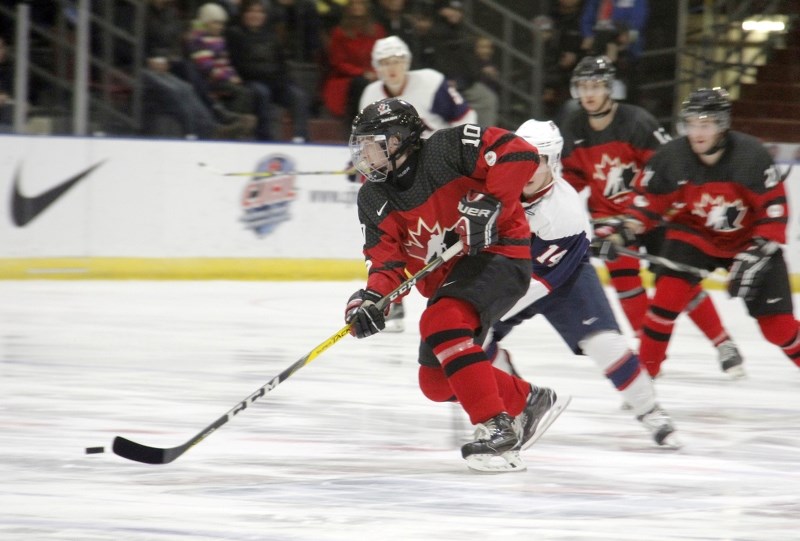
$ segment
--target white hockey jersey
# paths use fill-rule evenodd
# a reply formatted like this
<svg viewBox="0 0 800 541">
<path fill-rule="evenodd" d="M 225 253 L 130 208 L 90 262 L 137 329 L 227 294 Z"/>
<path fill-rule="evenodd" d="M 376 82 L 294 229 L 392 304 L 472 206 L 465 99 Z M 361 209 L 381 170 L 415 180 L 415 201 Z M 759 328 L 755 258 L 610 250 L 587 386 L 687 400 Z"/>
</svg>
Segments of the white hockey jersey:
<svg viewBox="0 0 800 541">
<path fill-rule="evenodd" d="M 555 181 L 552 189 L 534 204 L 526 208 L 527 219 L 531 229 L 532 280 L 528 291 L 502 319 L 507 319 L 560 286 L 571 277 L 582 261 L 588 259 L 588 248 L 592 234 L 592 230 L 585 202 L 572 186 L 559 176 Z"/>
<path fill-rule="evenodd" d="M 427 128 L 422 137 L 426 138 L 439 129 L 456 126 L 468 123 L 477 124 L 477 116 L 457 90 L 449 86 L 443 74 L 433 69 L 410 70 L 407 74 L 406 84 L 398 96 L 391 96 L 381 80 L 370 83 L 364 90 L 360 99 L 359 110 L 376 101 L 390 97 L 394 97 L 402 99 L 414 106 Z"/>
</svg>

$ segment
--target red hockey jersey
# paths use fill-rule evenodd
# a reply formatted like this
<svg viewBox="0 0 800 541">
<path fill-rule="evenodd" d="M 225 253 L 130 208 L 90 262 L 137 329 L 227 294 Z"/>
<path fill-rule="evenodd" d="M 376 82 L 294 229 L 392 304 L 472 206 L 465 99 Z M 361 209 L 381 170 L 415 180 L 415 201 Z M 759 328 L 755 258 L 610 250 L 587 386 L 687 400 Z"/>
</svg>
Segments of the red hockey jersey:
<svg viewBox="0 0 800 541">
<path fill-rule="evenodd" d="M 459 218 L 458 204 L 462 197 L 472 190 L 490 194 L 502 202 L 502 208 L 498 221 L 499 242 L 485 250 L 519 259 L 530 259 L 530 230 L 520 200 L 522 189 L 536 170 L 539 158 L 534 147 L 515 134 L 499 128 L 483 128 L 469 124 L 440 130 L 427 139 L 414 157 L 415 165 L 413 185 L 402 191 L 390 183 L 366 182 L 358 192 L 358 211 L 364 237 L 364 254 L 369 274 L 367 287 L 385 295 L 406 279 L 406 271 L 413 274 L 455 242 L 459 237 L 454 229 Z M 455 262 L 451 261 L 416 284 L 418 289 L 427 298 L 434 293 Z"/>
<path fill-rule="evenodd" d="M 590 191 L 588 206 L 592 218 L 601 218 L 623 214 L 633 198 L 633 180 L 658 147 L 671 139 L 652 115 L 640 107 L 620 103 L 610 124 L 603 131 L 596 131 L 590 127 L 586 111 L 580 110 L 569 116 L 562 127 L 562 132 L 565 142 L 562 162 L 563 166 L 563 176 L 578 192 L 588 187 Z"/>
<path fill-rule="evenodd" d="M 729 132 L 725 151 L 720 160 L 712 166 L 705 166 L 692 151 L 687 138 L 683 137 L 664 145 L 653 157 L 634 183 L 639 194 L 627 213 L 644 222 L 647 228 L 660 224 L 662 219 L 666 220 L 667 238 L 683 241 L 714 257 L 729 258 L 750 246 L 755 236 L 785 244 L 788 219 L 787 200 L 782 178 L 770 155 L 757 138 L 737 132 Z"/>
</svg>

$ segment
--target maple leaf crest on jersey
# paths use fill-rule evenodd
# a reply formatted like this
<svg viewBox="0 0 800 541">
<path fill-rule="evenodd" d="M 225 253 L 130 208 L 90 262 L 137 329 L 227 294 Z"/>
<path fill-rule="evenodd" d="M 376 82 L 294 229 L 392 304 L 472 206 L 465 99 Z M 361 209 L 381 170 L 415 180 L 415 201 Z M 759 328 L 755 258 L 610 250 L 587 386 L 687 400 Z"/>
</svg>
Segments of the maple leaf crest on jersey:
<svg viewBox="0 0 800 541">
<path fill-rule="evenodd" d="M 443 229 L 438 221 L 430 227 L 421 216 L 417 224 L 416 231 L 408 230 L 408 234 L 409 240 L 403 244 L 407 254 L 426 263 L 439 256 L 458 238 L 453 227 Z"/>
<path fill-rule="evenodd" d="M 623 163 L 619 157 L 610 158 L 607 154 L 603 154 L 600 164 L 595 164 L 595 172 L 592 177 L 598 180 L 605 181 L 604 196 L 610 199 L 630 193 L 632 189 L 632 183 L 639 170 L 635 162 Z"/>
<path fill-rule="evenodd" d="M 731 202 L 726 200 L 723 196 L 712 196 L 708 194 L 703 194 L 700 201 L 694 203 L 692 214 L 706 218 L 705 226 L 711 229 L 723 232 L 741 229 L 743 220 L 747 212 L 747 208 L 739 198 Z"/>
</svg>

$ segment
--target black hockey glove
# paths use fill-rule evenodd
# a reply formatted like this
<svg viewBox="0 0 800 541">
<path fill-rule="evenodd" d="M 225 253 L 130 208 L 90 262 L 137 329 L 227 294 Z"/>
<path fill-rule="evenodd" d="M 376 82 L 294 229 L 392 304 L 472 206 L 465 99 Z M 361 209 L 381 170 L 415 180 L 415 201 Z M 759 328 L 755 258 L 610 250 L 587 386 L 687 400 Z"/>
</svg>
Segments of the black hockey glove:
<svg viewBox="0 0 800 541">
<path fill-rule="evenodd" d="M 463 251 L 464 255 L 476 255 L 484 248 L 498 242 L 498 220 L 502 206 L 502 202 L 487 194 L 471 191 L 461 199 L 458 205 L 459 212 L 462 216 L 456 224 L 455 230 L 459 234 L 464 246 Z"/>
<path fill-rule="evenodd" d="M 756 298 L 760 289 L 764 282 L 771 259 L 780 249 L 778 243 L 758 237 L 754 239 L 754 244 L 734 257 L 729 273 L 727 289 L 731 297 L 740 297 L 749 302 Z"/>
<path fill-rule="evenodd" d="M 635 234 L 630 226 L 626 226 L 626 219 L 623 217 L 614 217 L 601 220 L 594 223 L 594 237 L 590 245 L 591 252 L 593 256 L 604 260 L 611 261 L 616 260 L 619 255 L 616 247 L 627 247 L 635 244 L 637 239 Z"/>
<path fill-rule="evenodd" d="M 345 318 L 346 323 L 351 323 L 350 334 L 360 339 L 370 336 L 379 332 L 385 328 L 385 314 L 383 310 L 379 310 L 376 304 L 381 298 L 380 294 L 374 291 L 360 289 L 351 296 L 346 307 Z"/>
</svg>

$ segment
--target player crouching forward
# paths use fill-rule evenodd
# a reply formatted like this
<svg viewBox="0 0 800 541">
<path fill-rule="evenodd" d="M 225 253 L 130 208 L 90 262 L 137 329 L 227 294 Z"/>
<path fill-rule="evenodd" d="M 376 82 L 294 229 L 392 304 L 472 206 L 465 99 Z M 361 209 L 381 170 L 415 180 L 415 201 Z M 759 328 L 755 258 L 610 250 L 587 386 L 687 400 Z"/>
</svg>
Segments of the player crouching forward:
<svg viewBox="0 0 800 541">
<path fill-rule="evenodd" d="M 651 378 L 640 366 L 638 356 L 629 349 L 625 338 L 621 335 L 613 313 L 595 270 L 590 262 L 588 250 L 591 228 L 581 197 L 560 175 L 563 139 L 555 123 L 527 120 L 516 132 L 539 150 L 540 158 L 550 167 L 539 167 L 533 179 L 524 188 L 522 193 L 531 233 L 532 279 L 527 293 L 495 324 L 484 346 L 496 365 L 515 373 L 506 350 L 499 348 L 499 343 L 514 327 L 538 314 L 543 315 L 576 354 L 586 354 L 594 361 L 633 409 L 637 419 L 649 430 L 658 445 L 670 448 L 680 448 L 670 416 L 658 405 Z"/>
<path fill-rule="evenodd" d="M 368 270 L 367 284 L 349 298 L 345 317 L 357 339 L 373 335 L 385 327 L 385 314 L 374 304 L 406 279 L 405 270 L 413 274 L 460 239 L 464 243 L 465 255 L 452 259 L 417 282 L 416 287 L 429 302 L 420 319 L 419 384 L 424 395 L 435 402 L 458 401 L 476 427 L 475 439 L 461 447 L 469 468 L 481 471 L 520 471 L 526 469 L 518 451 L 538 439 L 563 409 L 569 400 L 493 367 L 481 345 L 490 326 L 524 294 L 529 284 L 530 234 L 518 195 L 536 172 L 538 159 L 534 148 L 511 132 L 497 128 L 483 129 L 472 124 L 440 130 L 425 141 L 420 137 L 425 127 L 414 107 L 404 100 L 389 97 L 366 106 L 354 120 L 350 142 L 351 160 L 368 181 L 359 190 L 357 207 L 364 237 L 364 253 Z"/>
</svg>

